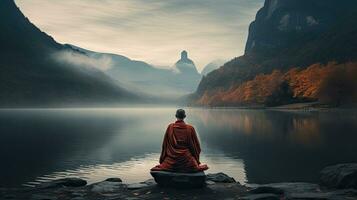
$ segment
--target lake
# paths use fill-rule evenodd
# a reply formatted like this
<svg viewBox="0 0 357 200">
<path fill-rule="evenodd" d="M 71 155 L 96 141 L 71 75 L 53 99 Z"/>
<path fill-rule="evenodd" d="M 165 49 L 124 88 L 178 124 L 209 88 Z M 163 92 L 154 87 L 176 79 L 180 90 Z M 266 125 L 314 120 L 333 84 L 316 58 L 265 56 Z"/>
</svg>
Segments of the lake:
<svg viewBox="0 0 357 200">
<path fill-rule="evenodd" d="M 90 183 L 100 181 L 110 177 L 119 177 L 129 183 L 143 181 L 150 178 L 149 169 L 158 163 L 164 131 L 169 123 L 174 121 L 174 115 L 176 108 L 109 108 L 104 109 L 28 109 L 0 110 L 0 156 L 1 160 L 0 171 L 0 186 L 6 187 L 15 186 L 33 186 L 42 182 L 65 177 L 79 177 L 85 179 Z M 357 162 L 357 110 L 338 110 L 307 112 L 299 111 L 248 110 L 242 109 L 211 109 L 187 108 L 187 122 L 194 125 L 201 141 L 202 151 L 201 161 L 208 164 L 210 168 L 207 173 L 222 172 L 234 177 L 238 181 L 242 183 L 261 183 L 295 181 L 317 182 L 318 178 L 318 172 L 325 166 L 338 163 Z"/>
</svg>

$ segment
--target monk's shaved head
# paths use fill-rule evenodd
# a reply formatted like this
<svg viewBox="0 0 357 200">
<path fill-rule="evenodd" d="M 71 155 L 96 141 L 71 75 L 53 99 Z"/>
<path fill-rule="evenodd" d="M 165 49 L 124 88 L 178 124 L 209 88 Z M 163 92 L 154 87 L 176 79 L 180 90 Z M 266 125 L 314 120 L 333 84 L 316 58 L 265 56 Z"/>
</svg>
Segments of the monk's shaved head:
<svg viewBox="0 0 357 200">
<path fill-rule="evenodd" d="M 180 119 L 184 119 L 186 117 L 185 110 L 181 109 L 178 109 L 176 112 L 176 116 L 175 114 L 176 118 Z"/>
</svg>

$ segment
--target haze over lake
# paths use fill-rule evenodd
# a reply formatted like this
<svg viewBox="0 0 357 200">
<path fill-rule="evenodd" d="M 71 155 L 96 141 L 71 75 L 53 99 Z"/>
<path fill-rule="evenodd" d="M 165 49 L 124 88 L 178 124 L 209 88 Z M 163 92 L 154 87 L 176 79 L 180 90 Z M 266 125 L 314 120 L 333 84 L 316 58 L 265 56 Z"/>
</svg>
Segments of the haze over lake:
<svg viewBox="0 0 357 200">
<path fill-rule="evenodd" d="M 119 177 L 130 183 L 142 181 L 150 178 L 149 169 L 157 164 L 164 132 L 168 124 L 173 121 L 176 108 L 115 108 L 111 109 L 34 109 L 0 110 L 0 130 L 1 134 L 0 147 L 1 164 L 0 169 L 0 186 L 6 186 L 33 185 L 41 182 L 64 177 L 81 177 L 91 183 L 111 177 Z M 258 110 L 222 109 L 196 109 L 187 108 L 188 117 L 186 121 L 195 126 L 200 138 L 203 151 L 202 156 L 202 161 L 210 166 L 208 173 L 223 171 L 242 183 L 260 183 L 294 181 L 316 181 L 318 177 L 318 171 L 325 166 L 340 163 L 357 161 L 357 112 L 345 110 L 307 112 L 299 111 L 290 112 L 286 111 Z"/>
</svg>

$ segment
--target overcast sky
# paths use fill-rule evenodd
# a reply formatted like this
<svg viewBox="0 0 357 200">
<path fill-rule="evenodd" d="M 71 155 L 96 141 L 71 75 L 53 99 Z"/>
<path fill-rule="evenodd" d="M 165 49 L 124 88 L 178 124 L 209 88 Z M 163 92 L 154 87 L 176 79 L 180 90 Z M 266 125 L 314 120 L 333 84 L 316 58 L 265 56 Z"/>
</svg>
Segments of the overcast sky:
<svg viewBox="0 0 357 200">
<path fill-rule="evenodd" d="M 43 31 L 55 38 L 59 43 L 70 43 L 90 50 L 120 54 L 133 59 L 145 61 L 154 65 L 171 66 L 178 60 L 181 50 L 188 50 L 190 58 L 194 61 L 200 70 L 203 66 L 215 59 L 223 59 L 227 60 L 243 54 L 248 31 L 248 25 L 253 20 L 258 9 L 263 6 L 263 0 L 30 0 L 16 0 L 17 4 L 26 16 Z"/>
</svg>

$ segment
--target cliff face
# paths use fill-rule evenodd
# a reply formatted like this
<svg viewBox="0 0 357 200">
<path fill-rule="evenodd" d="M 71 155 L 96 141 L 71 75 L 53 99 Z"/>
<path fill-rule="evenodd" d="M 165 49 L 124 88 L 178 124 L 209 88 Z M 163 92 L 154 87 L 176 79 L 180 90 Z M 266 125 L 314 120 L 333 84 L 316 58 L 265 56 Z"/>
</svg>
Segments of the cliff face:
<svg viewBox="0 0 357 200">
<path fill-rule="evenodd" d="M 224 92 L 238 87 L 242 84 L 253 79 L 260 74 L 270 74 L 275 70 L 279 70 L 284 73 L 295 67 L 305 68 L 316 63 L 327 63 L 333 61 L 340 63 L 352 62 L 357 60 L 357 17 L 357 1 L 349 0 L 336 1 L 334 0 L 266 0 L 264 6 L 258 11 L 255 21 L 252 22 L 249 28 L 249 34 L 244 55 L 228 62 L 221 68 L 212 72 L 202 79 L 196 92 L 193 98 L 193 102 L 200 105 L 212 105 L 212 103 L 205 103 L 215 101 L 212 96 L 217 96 L 217 91 Z M 241 101 L 233 101 L 232 104 L 239 105 Z M 210 100 L 206 101 L 208 96 L 211 96 Z M 204 95 L 206 100 L 202 101 Z M 219 97 L 216 101 L 221 101 Z"/>
<path fill-rule="evenodd" d="M 356 8 L 356 2 L 349 0 L 343 0 L 338 2 L 333 0 L 267 0 L 265 3 L 263 8 L 258 11 L 255 21 L 251 23 L 249 30 L 249 35 L 246 46 L 245 55 L 252 56 L 256 56 L 262 58 L 267 58 L 278 55 L 290 48 L 298 48 L 307 43 L 318 39 L 327 32 L 336 31 L 331 29 L 342 26 L 352 18 L 356 19 L 355 11 L 352 9 Z M 344 27 L 342 31 L 348 29 L 348 27 Z M 351 24 L 346 26 L 353 26 L 353 22 Z"/>
</svg>

